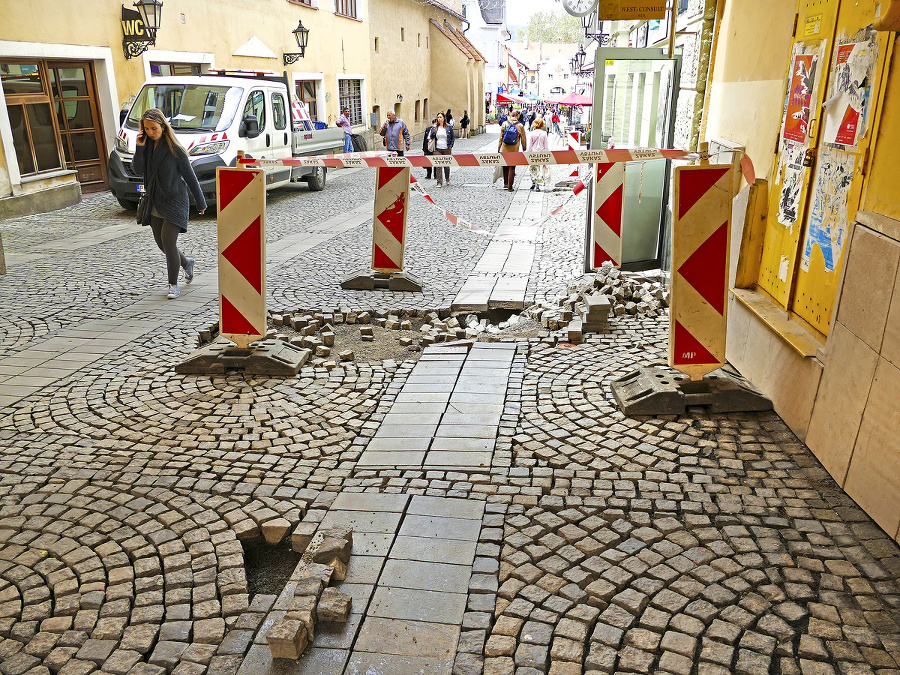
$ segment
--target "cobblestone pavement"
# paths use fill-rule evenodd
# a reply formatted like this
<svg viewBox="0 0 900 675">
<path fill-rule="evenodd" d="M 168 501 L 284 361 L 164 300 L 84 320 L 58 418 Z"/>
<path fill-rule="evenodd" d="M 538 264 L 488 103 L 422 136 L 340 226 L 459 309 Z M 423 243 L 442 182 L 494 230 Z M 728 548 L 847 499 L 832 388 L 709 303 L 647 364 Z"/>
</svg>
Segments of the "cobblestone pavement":
<svg viewBox="0 0 900 675">
<path fill-rule="evenodd" d="M 224 674 L 291 673 L 514 675 L 595 673 L 900 674 L 900 550 L 834 483 L 804 446 L 773 413 L 712 415 L 697 408 L 680 417 L 628 419 L 615 410 L 608 383 L 637 366 L 665 360 L 666 319 L 614 318 L 611 331 L 573 347 L 551 333 L 503 344 L 507 365 L 476 374 L 486 349 L 428 348 L 418 362 L 397 360 L 303 369 L 297 378 L 197 377 L 172 372 L 194 347 L 196 329 L 216 319 L 214 216 L 194 218 L 182 243 L 198 264 L 198 277 L 177 301 L 164 301 L 163 257 L 107 194 L 62 211 L 0 222 L 9 271 L 0 288 L 0 673 Z M 419 200 L 413 202 L 407 261 L 427 282 L 423 295 L 341 292 L 339 277 L 366 264 L 371 234 L 371 176 L 363 171 L 330 173 L 325 192 L 294 188 L 269 195 L 270 302 L 274 306 L 312 309 L 447 310 L 490 240 L 448 226 Z M 321 624 L 300 662 L 270 660 L 264 634 L 289 606 L 295 583 L 249 596 L 243 545 L 337 525 L 354 527 L 353 557 L 339 586 L 354 599 L 347 624 Z M 534 234 L 537 247 L 528 287 L 529 298 L 550 299 L 580 272 L 583 207 L 575 201 Z M 491 186 L 489 169 L 455 171 L 451 187 L 432 191 L 440 204 L 492 231 L 502 219 L 512 195 Z M 474 150 L 497 142 L 491 135 L 460 142 L 460 149 Z M 560 202 L 559 192 L 541 195 L 545 212 Z M 399 441 L 426 446 L 414 456 Z M 405 462 L 384 462 L 399 450 Z"/>
</svg>

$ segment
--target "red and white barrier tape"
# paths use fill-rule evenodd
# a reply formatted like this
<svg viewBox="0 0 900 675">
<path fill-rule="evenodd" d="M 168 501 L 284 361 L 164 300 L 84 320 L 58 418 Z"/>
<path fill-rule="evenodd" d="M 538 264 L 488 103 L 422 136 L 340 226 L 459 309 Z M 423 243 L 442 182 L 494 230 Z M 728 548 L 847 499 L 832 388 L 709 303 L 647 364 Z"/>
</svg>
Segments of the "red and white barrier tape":
<svg viewBox="0 0 900 675">
<path fill-rule="evenodd" d="M 361 167 L 476 167 L 548 165 L 561 165 L 591 163 L 608 163 L 642 161 L 661 159 L 696 159 L 697 154 L 686 151 L 670 149 L 641 148 L 636 149 L 582 150 L 569 149 L 540 152 L 481 153 L 400 157 L 385 151 L 274 159 L 240 158 L 239 163 L 245 166 L 260 167 L 287 166 Z"/>
</svg>

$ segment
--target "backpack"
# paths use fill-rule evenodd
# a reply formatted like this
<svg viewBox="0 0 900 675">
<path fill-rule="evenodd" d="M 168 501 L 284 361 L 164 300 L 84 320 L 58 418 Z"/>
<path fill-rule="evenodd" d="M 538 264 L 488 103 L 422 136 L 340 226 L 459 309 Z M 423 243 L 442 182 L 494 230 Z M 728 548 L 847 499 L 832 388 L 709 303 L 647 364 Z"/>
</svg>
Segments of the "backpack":
<svg viewBox="0 0 900 675">
<path fill-rule="evenodd" d="M 503 139 L 503 143 L 506 145 L 518 145 L 518 134 L 517 125 L 511 122 L 507 126 L 504 132 Z"/>
</svg>

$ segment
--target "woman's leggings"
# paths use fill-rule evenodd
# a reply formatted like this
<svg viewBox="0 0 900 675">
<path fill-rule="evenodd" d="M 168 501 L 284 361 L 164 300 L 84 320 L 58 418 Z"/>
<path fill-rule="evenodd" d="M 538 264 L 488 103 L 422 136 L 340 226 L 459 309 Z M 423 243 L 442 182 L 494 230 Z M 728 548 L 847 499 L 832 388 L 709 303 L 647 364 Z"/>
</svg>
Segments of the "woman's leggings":
<svg viewBox="0 0 900 675">
<path fill-rule="evenodd" d="M 150 226 L 159 249 L 166 255 L 168 282 L 171 286 L 177 284 L 179 269 L 188 265 L 188 260 L 177 246 L 177 239 L 181 229 L 168 221 L 156 216 L 151 216 Z"/>
</svg>

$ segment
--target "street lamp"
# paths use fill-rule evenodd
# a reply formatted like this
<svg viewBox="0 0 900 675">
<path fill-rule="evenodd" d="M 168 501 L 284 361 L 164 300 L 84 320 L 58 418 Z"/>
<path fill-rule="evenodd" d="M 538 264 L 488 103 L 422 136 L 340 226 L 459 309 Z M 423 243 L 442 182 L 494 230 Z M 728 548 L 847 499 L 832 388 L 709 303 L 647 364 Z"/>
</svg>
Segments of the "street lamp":
<svg viewBox="0 0 900 675">
<path fill-rule="evenodd" d="M 283 53 L 283 61 L 284 65 L 289 65 L 297 62 L 300 58 L 304 58 L 308 40 L 309 29 L 304 27 L 301 20 L 298 24 L 297 28 L 292 31 L 293 33 L 300 51 L 296 53 Z"/>
<path fill-rule="evenodd" d="M 161 12 L 163 3 L 158 0 L 139 0 L 133 3 L 140 13 L 149 42 L 155 44 L 156 33 L 161 25 Z"/>
<path fill-rule="evenodd" d="M 575 56 L 575 65 L 580 74 L 583 69 L 584 60 L 586 53 L 582 45 L 579 43 L 579 49 Z"/>
</svg>

